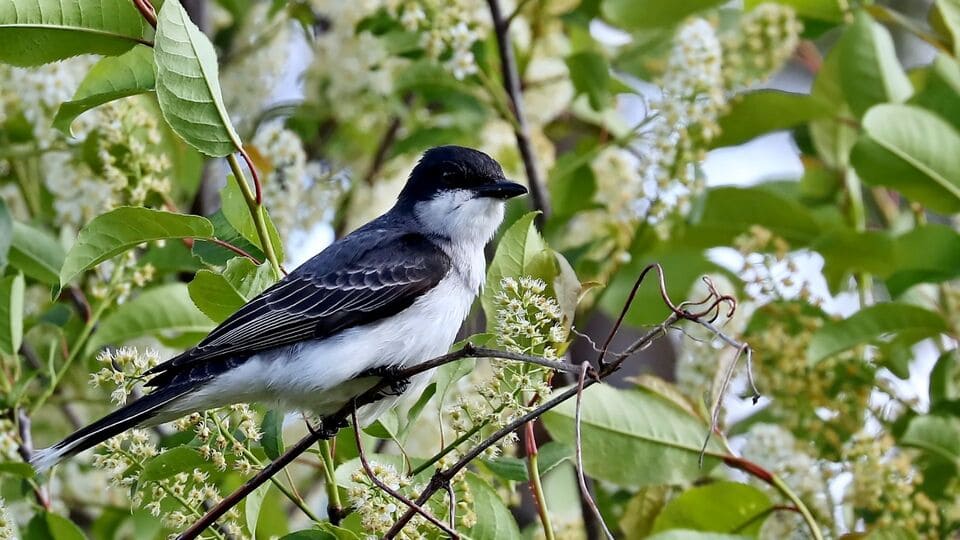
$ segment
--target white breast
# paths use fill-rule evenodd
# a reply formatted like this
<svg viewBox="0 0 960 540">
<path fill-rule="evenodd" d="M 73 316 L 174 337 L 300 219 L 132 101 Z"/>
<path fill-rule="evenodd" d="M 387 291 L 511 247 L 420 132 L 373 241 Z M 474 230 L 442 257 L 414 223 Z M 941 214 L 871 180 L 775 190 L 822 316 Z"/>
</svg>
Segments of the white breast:
<svg viewBox="0 0 960 540">
<path fill-rule="evenodd" d="M 352 328 L 324 340 L 299 343 L 258 354 L 236 368 L 222 375 L 178 402 L 165 411 L 176 415 L 237 402 L 272 402 L 288 408 L 311 410 L 319 414 L 334 412 L 349 399 L 369 387 L 371 380 L 359 381 L 344 385 L 358 374 L 373 368 L 388 366 L 411 366 L 447 352 L 468 313 L 476 295 L 476 288 L 469 287 L 460 271 L 452 271 L 435 287 L 402 312 L 372 324 Z M 470 275 L 477 270 L 474 261 L 468 271 Z M 409 388 L 408 394 L 419 393 L 416 388 Z M 421 377 L 419 382 L 424 385 L 428 377 Z M 483 262 L 481 249 L 480 254 L 481 275 Z"/>
</svg>

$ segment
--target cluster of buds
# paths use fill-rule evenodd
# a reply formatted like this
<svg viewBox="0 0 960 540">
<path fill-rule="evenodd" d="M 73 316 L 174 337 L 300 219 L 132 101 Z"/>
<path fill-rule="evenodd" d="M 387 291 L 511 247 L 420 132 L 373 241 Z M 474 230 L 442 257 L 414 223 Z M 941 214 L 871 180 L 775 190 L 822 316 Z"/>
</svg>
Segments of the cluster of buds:
<svg viewBox="0 0 960 540">
<path fill-rule="evenodd" d="M 363 468 L 358 468 L 351 476 L 352 485 L 347 488 L 347 496 L 350 504 L 358 513 L 362 527 L 373 538 L 382 537 L 407 509 L 405 505 L 373 483 Z M 370 467 L 375 477 L 396 492 L 415 499 L 424 486 L 414 486 L 409 477 L 399 473 L 392 465 L 371 460 Z M 404 528 L 399 537 L 411 539 L 422 538 L 422 533 L 430 525 L 418 516 Z"/>
<path fill-rule="evenodd" d="M 260 461 L 252 451 L 251 446 L 262 438 L 256 413 L 246 404 L 235 404 L 224 408 L 208 410 L 202 413 L 193 413 L 174 422 L 174 426 L 180 431 L 193 431 L 196 439 L 200 444 L 198 450 L 204 459 L 211 462 L 218 470 L 225 471 L 229 466 L 245 475 L 253 472 L 260 467 Z"/>
<path fill-rule="evenodd" d="M 114 350 L 105 349 L 98 354 L 97 361 L 103 366 L 96 372 L 90 375 L 90 384 L 96 387 L 113 387 L 111 394 L 111 399 L 114 403 L 121 404 L 125 402 L 127 398 L 143 380 L 145 372 L 160 363 L 159 353 L 151 348 L 142 353 L 132 347 L 122 347 Z"/>
<path fill-rule="evenodd" d="M 723 74 L 726 87 L 733 90 L 764 81 L 781 69 L 794 52 L 798 44 L 803 27 L 792 8 L 778 3 L 762 3 L 741 17 L 738 26 L 722 37 L 723 53 Z"/>
<path fill-rule="evenodd" d="M 823 300 L 813 294 L 810 282 L 800 270 L 797 253 L 793 252 L 789 242 L 766 228 L 758 225 L 753 225 L 747 232 L 736 237 L 733 243 L 743 258 L 743 263 L 739 273 L 740 277 L 746 285 L 746 292 L 754 301 L 763 302 L 798 298 L 813 305 L 819 305 Z"/>
<path fill-rule="evenodd" d="M 14 522 L 7 508 L 4 500 L 0 497 L 0 540 L 16 540 L 17 536 L 16 524 Z"/>
<path fill-rule="evenodd" d="M 409 31 L 421 31 L 421 44 L 429 57 L 443 62 L 445 67 L 459 80 L 478 72 L 478 67 L 472 50 L 474 43 L 482 39 L 486 31 L 486 19 L 481 16 L 482 10 L 478 10 L 473 3 L 462 0 L 446 1 L 421 0 L 405 2 L 401 5 L 396 14 L 401 24 Z"/>
</svg>

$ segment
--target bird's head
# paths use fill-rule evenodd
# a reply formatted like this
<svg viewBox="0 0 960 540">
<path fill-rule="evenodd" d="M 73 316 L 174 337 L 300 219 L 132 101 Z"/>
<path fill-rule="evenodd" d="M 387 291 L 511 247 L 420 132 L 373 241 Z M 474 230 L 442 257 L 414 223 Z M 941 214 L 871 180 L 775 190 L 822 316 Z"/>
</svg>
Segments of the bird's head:
<svg viewBox="0 0 960 540">
<path fill-rule="evenodd" d="M 480 151 L 458 146 L 442 146 L 427 150 L 413 170 L 398 199 L 398 205 L 412 212 L 421 225 L 427 232 L 456 241 L 475 241 L 482 244 L 487 242 L 493 235 L 503 218 L 504 204 L 507 199 L 527 193 L 525 186 L 507 180 L 500 165 L 488 155 Z"/>
</svg>

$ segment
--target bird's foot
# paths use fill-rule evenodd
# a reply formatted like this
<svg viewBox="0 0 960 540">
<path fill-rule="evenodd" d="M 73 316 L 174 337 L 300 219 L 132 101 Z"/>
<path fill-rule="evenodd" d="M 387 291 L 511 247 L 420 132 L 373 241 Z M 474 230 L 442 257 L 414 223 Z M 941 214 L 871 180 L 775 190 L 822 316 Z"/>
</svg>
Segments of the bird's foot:
<svg viewBox="0 0 960 540">
<path fill-rule="evenodd" d="M 410 382 L 409 378 L 403 377 L 403 369 L 396 366 L 384 366 L 382 367 L 373 368 L 362 373 L 362 375 L 380 377 L 386 381 L 388 385 L 379 391 L 380 397 L 389 397 L 402 395 L 409 386 Z"/>
<path fill-rule="evenodd" d="M 320 418 L 318 423 L 315 427 L 311 422 L 307 421 L 308 430 L 316 436 L 323 440 L 329 440 L 335 437 L 340 430 L 350 425 L 346 419 L 342 418 L 337 421 L 331 418 Z"/>
</svg>

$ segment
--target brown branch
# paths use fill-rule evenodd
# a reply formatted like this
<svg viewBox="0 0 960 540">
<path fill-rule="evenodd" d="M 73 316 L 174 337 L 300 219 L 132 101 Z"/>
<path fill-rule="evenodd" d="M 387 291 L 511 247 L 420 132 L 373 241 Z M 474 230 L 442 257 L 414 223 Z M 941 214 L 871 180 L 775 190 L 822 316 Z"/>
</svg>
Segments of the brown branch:
<svg viewBox="0 0 960 540">
<path fill-rule="evenodd" d="M 357 406 L 354 402 L 351 414 L 352 424 L 354 427 L 355 440 L 361 465 L 371 482 L 386 493 L 405 504 L 409 509 L 419 514 L 443 531 L 453 539 L 460 539 L 459 535 L 450 527 L 445 524 L 422 507 L 389 486 L 377 477 L 367 460 L 360 433 L 359 424 L 357 417 Z"/>
<path fill-rule="evenodd" d="M 497 41 L 504 87 L 510 99 L 516 123 L 515 135 L 527 178 L 534 207 L 541 212 L 542 219 L 549 218 L 551 212 L 550 203 L 545 191 L 545 188 L 539 173 L 529 134 L 529 128 L 524 109 L 522 90 L 515 57 L 509 35 L 509 25 L 512 19 L 504 18 L 498 0 L 487 0 Z"/>
<path fill-rule="evenodd" d="M 20 442 L 17 448 L 17 452 L 25 462 L 29 463 L 33 455 L 33 447 L 31 431 L 31 421 L 26 410 L 22 408 L 18 408 L 15 414 Z M 35 498 L 38 504 L 46 510 L 50 510 L 51 506 L 49 495 L 45 486 L 38 484 L 33 484 L 32 486 Z"/>
<path fill-rule="evenodd" d="M 156 30 L 157 25 L 157 19 L 156 12 L 149 0 L 131 0 L 144 19 Z"/>
</svg>

